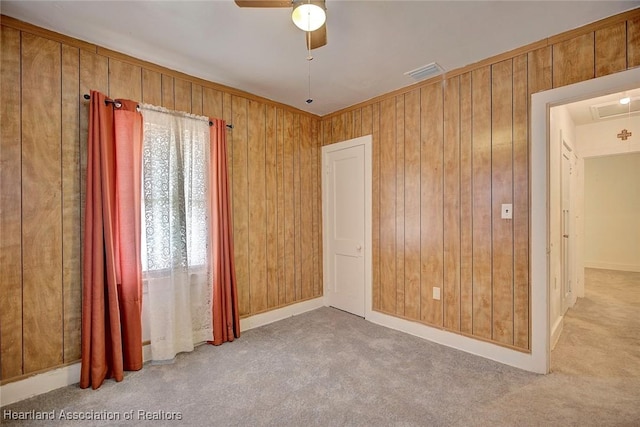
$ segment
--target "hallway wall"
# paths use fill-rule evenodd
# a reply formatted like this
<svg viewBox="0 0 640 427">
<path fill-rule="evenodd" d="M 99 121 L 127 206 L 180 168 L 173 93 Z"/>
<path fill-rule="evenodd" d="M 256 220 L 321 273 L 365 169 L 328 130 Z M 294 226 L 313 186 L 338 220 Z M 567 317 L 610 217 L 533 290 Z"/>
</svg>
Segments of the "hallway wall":
<svg viewBox="0 0 640 427">
<path fill-rule="evenodd" d="M 585 267 L 640 272 L 640 201 L 640 153 L 628 154 L 600 157 L 585 158 Z"/>
</svg>

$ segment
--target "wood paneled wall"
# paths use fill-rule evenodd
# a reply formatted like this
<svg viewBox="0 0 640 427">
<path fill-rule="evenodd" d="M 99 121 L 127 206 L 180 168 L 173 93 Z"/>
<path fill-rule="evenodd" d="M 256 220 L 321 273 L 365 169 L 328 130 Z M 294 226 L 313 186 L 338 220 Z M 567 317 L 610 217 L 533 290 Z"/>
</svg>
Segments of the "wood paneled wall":
<svg viewBox="0 0 640 427">
<path fill-rule="evenodd" d="M 235 126 L 228 134 L 234 235 L 241 315 L 246 316 L 322 295 L 322 259 L 319 143 L 328 144 L 373 133 L 373 230 L 373 303 L 376 310 L 523 350 L 529 349 L 528 182 L 528 103 L 532 93 L 640 66 L 640 14 L 637 9 L 448 74 L 444 80 L 415 85 L 322 118 L 236 90 L 202 80 L 2 16 L 0 195 L 0 292 L 2 296 L 0 320 L 1 382 L 75 362 L 80 356 L 81 251 L 88 110 L 82 95 L 95 88 L 115 98 L 128 98 L 173 109 L 222 118 Z M 501 203 L 514 203 L 514 219 L 500 220 Z M 441 287 L 441 300 L 433 299 L 432 287 Z"/>
<path fill-rule="evenodd" d="M 403 89 L 324 117 L 322 121 L 322 144 L 326 145 L 368 134 L 373 134 L 373 305 L 375 310 L 524 351 L 530 350 L 528 114 L 530 94 L 617 72 L 640 65 L 640 10 L 637 9 L 449 73 L 445 76 Z M 513 204 L 513 220 L 501 219 L 501 204 Z M 433 287 L 441 288 L 441 300 L 433 299 Z"/>
<path fill-rule="evenodd" d="M 98 47 L 25 24 L 3 16 L 1 48 L 1 136 L 0 293 L 2 297 L 0 317 L 1 377 L 3 382 L 76 361 L 80 356 L 81 304 L 81 251 L 89 103 L 82 97 L 92 89 L 101 91 L 113 98 L 126 98 L 201 115 L 223 118 L 235 126 L 227 134 L 240 314 L 247 316 L 322 295 L 322 278 L 319 163 L 319 117 L 236 90 L 197 79 Z"/>
</svg>

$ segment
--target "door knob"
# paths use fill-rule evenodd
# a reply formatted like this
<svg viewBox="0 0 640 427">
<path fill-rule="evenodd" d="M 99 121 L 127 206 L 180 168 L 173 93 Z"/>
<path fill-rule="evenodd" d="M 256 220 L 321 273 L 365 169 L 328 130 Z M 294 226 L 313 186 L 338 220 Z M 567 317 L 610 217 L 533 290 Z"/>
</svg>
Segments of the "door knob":
<svg viewBox="0 0 640 427">
<path fill-rule="evenodd" d="M 356 248 L 357 251 L 361 251 L 362 250 L 362 246 L 361 245 L 357 245 Z"/>
</svg>

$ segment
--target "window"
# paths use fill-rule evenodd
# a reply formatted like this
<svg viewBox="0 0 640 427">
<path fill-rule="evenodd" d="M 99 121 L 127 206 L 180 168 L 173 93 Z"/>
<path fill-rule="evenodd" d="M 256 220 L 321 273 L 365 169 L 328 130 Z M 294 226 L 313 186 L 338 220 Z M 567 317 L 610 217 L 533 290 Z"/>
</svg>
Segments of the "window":
<svg viewBox="0 0 640 427">
<path fill-rule="evenodd" d="M 158 272 L 172 268 L 205 267 L 207 259 L 207 207 L 206 190 L 209 136 L 208 123 L 195 119 L 176 117 L 168 113 L 155 111 L 144 111 L 143 175 L 142 248 L 143 272 Z"/>
</svg>

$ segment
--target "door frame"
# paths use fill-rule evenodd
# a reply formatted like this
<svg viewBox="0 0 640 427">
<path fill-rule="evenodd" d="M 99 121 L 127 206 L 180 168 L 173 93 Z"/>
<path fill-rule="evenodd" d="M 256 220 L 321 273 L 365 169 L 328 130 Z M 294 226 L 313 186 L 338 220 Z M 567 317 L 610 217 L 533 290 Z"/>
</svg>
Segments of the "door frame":
<svg viewBox="0 0 640 427">
<path fill-rule="evenodd" d="M 549 218 L 551 214 L 549 208 L 549 152 L 550 136 L 549 115 L 551 107 L 622 91 L 637 87 L 637 83 L 640 79 L 640 67 L 534 94 L 531 97 L 530 124 L 530 159 L 529 163 L 530 177 L 530 298 L 531 352 L 530 370 L 541 373 L 548 373 L 550 369 L 551 336 L 550 331 L 550 298 Z"/>
<path fill-rule="evenodd" d="M 327 230 L 328 210 L 327 202 L 328 180 L 327 157 L 329 153 L 359 146 L 364 146 L 364 179 L 365 187 L 364 192 L 365 214 L 364 253 L 364 262 L 365 276 L 364 280 L 365 304 L 365 319 L 369 317 L 372 310 L 372 135 L 367 135 L 345 141 L 323 146 L 321 150 L 322 154 L 322 161 L 321 165 L 322 177 L 322 211 L 323 243 L 323 298 L 325 306 L 329 306 L 328 296 L 326 291 L 328 272 L 328 237 L 324 230 Z"/>
</svg>

